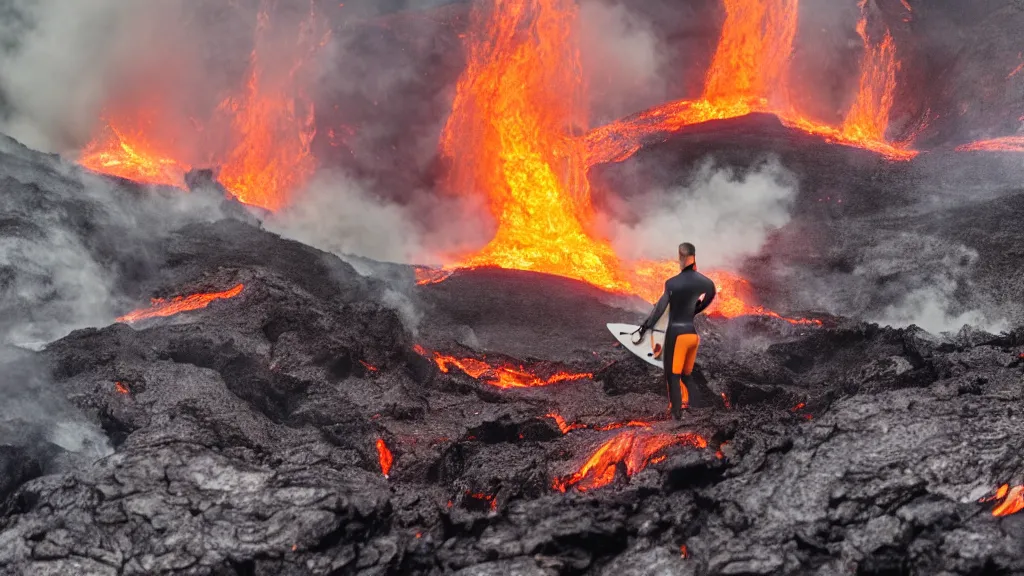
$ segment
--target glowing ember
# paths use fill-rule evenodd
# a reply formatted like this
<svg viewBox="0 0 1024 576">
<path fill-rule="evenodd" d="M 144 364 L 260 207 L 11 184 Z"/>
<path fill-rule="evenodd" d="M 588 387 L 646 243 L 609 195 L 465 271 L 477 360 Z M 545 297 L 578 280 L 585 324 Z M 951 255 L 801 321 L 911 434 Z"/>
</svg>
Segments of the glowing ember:
<svg viewBox="0 0 1024 576">
<path fill-rule="evenodd" d="M 360 364 L 364 366 L 364 368 L 365 368 L 371 372 L 376 372 L 380 370 L 377 367 L 362 360 L 359 360 Z"/>
<path fill-rule="evenodd" d="M 487 503 L 489 507 L 492 512 L 497 510 L 497 503 L 496 496 L 482 493 L 473 493 L 467 490 L 466 494 L 473 499 L 481 501 Z"/>
<path fill-rule="evenodd" d="M 723 391 L 721 395 L 723 402 L 724 405 L 726 409 L 731 409 L 731 405 L 729 400 L 727 396 Z"/>
<path fill-rule="evenodd" d="M 172 136 L 183 122 L 174 108 L 153 95 L 138 96 L 154 100 L 144 104 L 140 113 L 130 107 L 110 105 L 104 114 L 100 131 L 83 149 L 78 162 L 85 168 L 146 183 L 185 187 L 184 176 L 196 163 L 218 164 L 220 183 L 242 202 L 274 211 L 287 205 L 290 193 L 304 185 L 315 169 L 315 162 L 310 152 L 310 145 L 315 135 L 314 110 L 311 99 L 295 88 L 298 74 L 313 52 L 325 44 L 327 36 L 315 37 L 316 19 L 313 10 L 301 27 L 292 65 L 284 74 L 272 74 L 265 61 L 279 56 L 280 46 L 268 41 L 270 1 L 263 0 L 257 18 L 255 41 L 244 89 L 224 99 L 215 112 L 216 120 L 205 127 L 199 126 L 186 138 Z M 227 143 L 223 150 L 201 152 L 204 142 L 221 140 Z M 227 134 L 206 135 L 202 132 L 222 127 L 226 128 Z"/>
<path fill-rule="evenodd" d="M 553 487 L 563 492 L 574 485 L 580 492 L 607 486 L 615 479 L 616 471 L 620 463 L 625 465 L 627 475 L 631 476 L 641 471 L 658 458 L 660 452 L 673 445 L 687 444 L 699 448 L 706 448 L 708 442 L 702 437 L 694 433 L 674 434 L 656 434 L 627 431 L 618 434 L 600 446 L 576 472 L 567 477 L 554 479 Z"/>
<path fill-rule="evenodd" d="M 1024 152 L 1024 136 L 1007 136 L 993 139 L 974 142 L 957 147 L 955 151 L 981 151 L 1004 152 Z"/>
<path fill-rule="evenodd" d="M 562 416 L 556 413 L 550 413 L 545 416 L 554 419 L 560 430 L 564 435 L 573 430 L 589 428 L 599 431 L 606 431 L 618 429 L 625 427 L 648 428 L 652 428 L 652 423 L 634 420 L 623 422 L 616 422 L 604 425 L 591 426 L 581 423 L 568 424 Z"/>
<path fill-rule="evenodd" d="M 385 443 L 384 440 L 379 438 L 376 442 L 376 447 L 378 454 L 379 463 L 383 474 L 385 478 L 389 478 L 390 471 L 393 463 L 393 456 L 390 450 Z"/>
<path fill-rule="evenodd" d="M 680 546 L 680 557 L 684 559 L 690 558 L 689 557 L 689 555 L 687 546 L 685 544 Z"/>
<path fill-rule="evenodd" d="M 115 390 L 119 393 L 125 395 L 129 394 L 131 392 L 123 383 L 119 381 L 115 383 Z"/>
<path fill-rule="evenodd" d="M 1011 488 L 1008 484 L 1003 484 L 997 490 L 995 495 L 987 498 L 982 498 L 979 502 L 987 502 L 992 501 L 999 502 L 992 512 L 993 516 L 1005 516 L 1014 514 L 1024 509 L 1024 486 L 1020 485 Z"/>
<path fill-rule="evenodd" d="M 206 308 L 214 300 L 234 298 L 242 292 L 244 285 L 240 284 L 226 291 L 214 293 L 202 293 L 176 297 L 170 300 L 160 299 L 152 299 L 150 307 L 136 310 L 116 319 L 117 322 L 132 323 L 145 319 L 170 316 L 183 312 Z"/>
<path fill-rule="evenodd" d="M 564 382 L 589 379 L 594 376 L 590 373 L 575 373 L 559 372 L 547 378 L 541 378 L 522 367 L 515 367 L 506 365 L 492 366 L 486 362 L 471 358 L 459 358 L 441 354 L 435 351 L 432 355 L 435 363 L 443 373 L 449 373 L 453 366 L 475 379 L 482 379 L 487 384 L 501 388 L 525 388 L 546 386 Z M 417 353 L 425 357 L 432 356 L 424 349 L 418 345 L 413 348 Z"/>
</svg>

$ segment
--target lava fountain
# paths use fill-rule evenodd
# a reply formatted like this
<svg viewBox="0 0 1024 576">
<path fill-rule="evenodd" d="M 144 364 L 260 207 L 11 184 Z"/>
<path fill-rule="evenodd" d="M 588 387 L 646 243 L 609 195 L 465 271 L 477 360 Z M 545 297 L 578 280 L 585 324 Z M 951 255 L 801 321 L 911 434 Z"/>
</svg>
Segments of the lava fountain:
<svg viewBox="0 0 1024 576">
<path fill-rule="evenodd" d="M 270 0 L 262 0 L 256 19 L 254 42 L 244 86 L 222 100 L 206 123 L 190 117 L 186 123 L 165 94 L 156 95 L 143 91 L 136 97 L 139 101 L 125 104 L 120 101 L 108 103 L 102 115 L 100 129 L 81 152 L 78 163 L 87 169 L 147 183 L 184 187 L 184 175 L 195 166 L 218 164 L 220 181 L 230 193 L 244 203 L 275 211 L 287 205 L 291 193 L 306 183 L 317 166 L 309 148 L 315 132 L 313 103 L 303 90 L 300 75 L 317 50 L 325 44 L 328 36 L 320 32 L 317 16 L 312 6 L 307 18 L 300 24 L 297 41 L 286 49 L 268 39 L 272 29 Z M 224 149 L 203 151 L 202 142 L 225 141 Z M 290 66 L 269 66 L 268 61 L 278 62 L 283 53 Z M 193 129 L 189 134 L 183 125 Z"/>
</svg>

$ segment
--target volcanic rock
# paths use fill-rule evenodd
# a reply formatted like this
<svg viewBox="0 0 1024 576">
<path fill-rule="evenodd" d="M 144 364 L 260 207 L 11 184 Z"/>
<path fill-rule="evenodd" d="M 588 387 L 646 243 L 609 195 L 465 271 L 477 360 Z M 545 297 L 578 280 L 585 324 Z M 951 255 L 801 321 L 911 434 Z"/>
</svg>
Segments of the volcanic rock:
<svg viewBox="0 0 1024 576">
<path fill-rule="evenodd" d="M 1021 393 L 1024 376 L 1021 330 L 994 335 L 974 328 L 943 336 L 828 316 L 818 328 L 770 318 L 704 319 L 696 376 L 728 400 L 728 408 L 689 410 L 680 423 L 668 419 L 660 372 L 615 346 L 602 324 L 642 318 L 636 303 L 570 280 L 536 274 L 482 269 L 458 272 L 445 282 L 416 286 L 412 268 L 375 263 L 367 277 L 341 258 L 280 237 L 238 219 L 183 216 L 141 236 L 133 251 L 96 241 L 124 228 L 101 196 L 87 196 L 81 175 L 21 149 L 0 154 L 3 169 L 23 169 L 35 194 L 9 194 L 11 228 L 31 227 L 41 204 L 106 275 L 115 294 L 103 319 L 22 355 L 34 363 L 32 394 L 45 390 L 69 404 L 62 418 L 99 431 L 108 451 L 72 445 L 48 448 L 54 421 L 41 422 L 41 440 L 0 438 L 0 574 L 595 574 L 1012 573 L 1024 571 L 1021 516 L 993 517 L 990 504 L 978 502 L 1004 483 L 1022 483 Z M 547 376 L 561 372 L 588 376 L 537 387 L 501 388 L 438 361 L 434 353 Z M 124 324 L 114 319 L 155 299 L 224 291 L 241 284 L 241 292 L 194 310 Z M 598 450 L 619 438 L 631 450 L 593 488 L 567 482 Z M 137 218 L 153 218 L 166 206 L 167 191 L 115 183 L 104 193 L 122 197 Z M 673 439 L 645 456 L 644 441 Z M 30 279 L 23 264 L 10 265 L 13 278 Z M 30 238 L 45 244 L 55 230 Z"/>
</svg>

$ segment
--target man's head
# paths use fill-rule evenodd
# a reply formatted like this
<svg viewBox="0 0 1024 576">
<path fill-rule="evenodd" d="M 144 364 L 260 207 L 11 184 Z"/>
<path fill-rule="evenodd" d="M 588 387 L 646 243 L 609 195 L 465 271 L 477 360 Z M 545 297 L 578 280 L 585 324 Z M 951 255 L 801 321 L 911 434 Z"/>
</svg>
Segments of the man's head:
<svg viewBox="0 0 1024 576">
<path fill-rule="evenodd" d="M 685 242 L 680 244 L 678 248 L 679 260 L 681 268 L 685 268 L 691 265 L 695 264 L 695 246 L 691 243 Z"/>
</svg>

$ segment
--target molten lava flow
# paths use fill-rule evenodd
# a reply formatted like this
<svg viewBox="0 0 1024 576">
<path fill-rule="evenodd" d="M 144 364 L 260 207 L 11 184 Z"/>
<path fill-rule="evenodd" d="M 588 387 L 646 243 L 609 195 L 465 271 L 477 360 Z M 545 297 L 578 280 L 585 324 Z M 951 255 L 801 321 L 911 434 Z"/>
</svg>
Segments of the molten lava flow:
<svg viewBox="0 0 1024 576">
<path fill-rule="evenodd" d="M 497 510 L 497 502 L 496 495 L 492 495 L 483 493 L 473 493 L 467 490 L 466 495 L 476 500 L 486 503 L 492 512 Z"/>
<path fill-rule="evenodd" d="M 78 162 L 85 168 L 146 183 L 185 187 L 184 175 L 198 163 L 220 165 L 219 179 L 226 189 L 242 202 L 274 211 L 286 206 L 290 193 L 305 184 L 316 167 L 309 148 L 315 133 L 313 101 L 296 88 L 298 74 L 314 51 L 324 45 L 326 37 L 315 37 L 316 18 L 313 10 L 302 25 L 294 54 L 285 53 L 295 59 L 284 73 L 275 73 L 266 61 L 281 58 L 281 45 L 268 42 L 271 1 L 263 0 L 257 18 L 255 40 L 244 88 L 221 102 L 208 126 L 199 126 L 186 138 L 172 137 L 183 123 L 174 105 L 163 102 L 165 95 L 144 94 L 136 98 L 144 101 L 135 105 L 145 111 L 140 113 L 129 107 L 110 104 L 104 112 L 101 131 L 83 149 Z M 225 141 L 221 150 L 209 150 L 204 143 Z"/>
<path fill-rule="evenodd" d="M 578 373 L 558 372 L 546 378 L 541 378 L 522 367 L 515 367 L 507 365 L 492 366 L 486 362 L 471 358 L 459 358 L 441 354 L 435 351 L 432 355 L 434 361 L 442 372 L 448 373 L 454 366 L 471 377 L 477 379 L 484 377 L 483 381 L 487 384 L 502 388 L 520 388 L 541 387 L 564 382 L 589 379 L 594 376 L 590 373 Z M 426 357 L 430 356 L 425 349 L 417 345 L 413 349 L 419 354 Z"/>
<path fill-rule="evenodd" d="M 136 310 L 116 319 L 117 322 L 132 323 L 145 319 L 159 317 L 165 317 L 188 311 L 206 308 L 214 300 L 234 298 L 242 292 L 244 285 L 239 284 L 226 291 L 214 293 L 202 293 L 176 297 L 170 300 L 160 299 L 152 299 L 150 307 Z"/>
<path fill-rule="evenodd" d="M 550 273 L 584 280 L 606 288 L 618 290 L 629 288 L 619 272 L 619 263 L 609 243 L 590 236 L 583 225 L 591 219 L 589 188 L 579 146 L 568 131 L 585 123 L 578 54 L 569 41 L 577 10 L 572 0 L 495 0 L 488 10 L 479 5 L 474 8 L 471 29 L 467 36 L 468 66 L 459 81 L 453 109 L 442 135 L 441 150 L 455 160 L 450 186 L 460 194 L 486 193 L 498 227 L 493 240 L 479 252 L 461 259 L 460 267 L 494 266 Z"/>
<path fill-rule="evenodd" d="M 789 61 L 797 28 L 798 0 L 724 0 L 726 18 L 715 55 L 706 76 L 704 92 L 700 100 L 672 102 L 591 131 L 583 139 L 588 165 L 622 161 L 638 151 L 645 142 L 663 139 L 669 134 L 698 123 L 738 117 L 757 112 L 774 113 L 784 125 L 823 137 L 828 141 L 868 149 L 892 160 L 908 160 L 918 153 L 884 141 L 895 89 L 895 73 L 898 68 L 893 40 L 888 30 L 880 46 L 872 46 L 867 35 L 866 15 L 857 26 L 866 46 L 857 97 L 841 129 L 806 118 L 791 105 L 788 92 Z"/>
<path fill-rule="evenodd" d="M 987 140 L 974 142 L 957 147 L 955 151 L 983 151 L 1006 152 L 1024 152 L 1024 136 L 1009 136 Z"/>
<path fill-rule="evenodd" d="M 371 372 L 375 372 L 379 371 L 379 368 L 363 360 L 359 360 L 360 364 L 364 366 L 367 370 Z"/>
<path fill-rule="evenodd" d="M 706 448 L 708 442 L 702 437 L 694 433 L 674 434 L 656 434 L 627 431 L 618 434 L 600 446 L 581 467 L 578 471 L 567 477 L 554 479 L 553 487 L 563 492 L 574 485 L 581 492 L 609 485 L 615 478 L 616 470 L 620 463 L 624 463 L 627 475 L 633 475 L 641 471 L 650 463 L 656 460 L 659 452 L 673 445 L 686 444 L 699 448 Z"/>
<path fill-rule="evenodd" d="M 376 442 L 376 447 L 378 454 L 379 463 L 383 474 L 385 478 L 389 478 L 389 476 L 393 461 L 393 456 L 390 450 L 385 443 L 383 439 L 378 438 Z"/>
<path fill-rule="evenodd" d="M 550 413 L 545 416 L 554 419 L 561 432 L 567 434 L 572 431 L 578 429 L 586 428 L 586 424 L 578 423 L 568 424 L 562 416 L 556 413 Z"/>
<path fill-rule="evenodd" d="M 997 490 L 995 495 L 987 498 L 982 498 L 979 502 L 985 502 L 994 501 L 999 502 L 992 512 L 993 516 L 1005 516 L 1014 514 L 1024 509 L 1024 486 L 1020 485 L 1011 488 L 1008 484 L 1003 484 Z"/>
<path fill-rule="evenodd" d="M 129 395 L 130 391 L 122 382 L 118 381 L 119 382 L 115 382 L 115 390 L 119 393 L 125 395 Z"/>
</svg>

